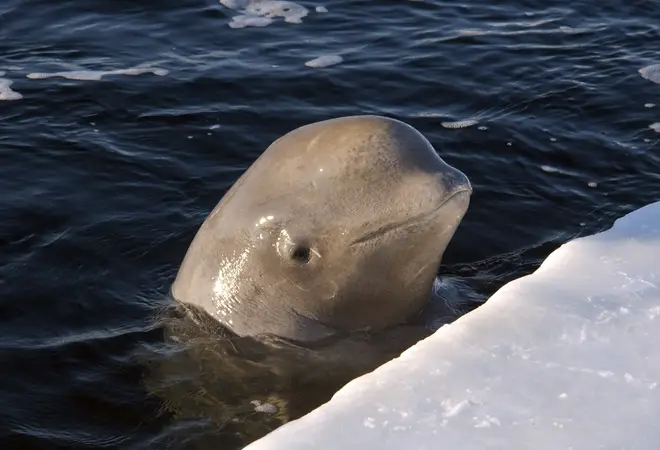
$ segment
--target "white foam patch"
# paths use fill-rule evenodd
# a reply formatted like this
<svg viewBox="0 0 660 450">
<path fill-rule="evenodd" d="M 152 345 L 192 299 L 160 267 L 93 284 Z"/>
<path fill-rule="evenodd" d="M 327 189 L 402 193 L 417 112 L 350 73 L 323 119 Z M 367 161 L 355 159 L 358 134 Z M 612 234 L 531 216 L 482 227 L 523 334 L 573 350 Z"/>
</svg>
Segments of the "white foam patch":
<svg viewBox="0 0 660 450">
<path fill-rule="evenodd" d="M 60 77 L 72 80 L 85 81 L 100 81 L 104 76 L 115 75 L 124 75 L 135 76 L 149 73 L 160 76 L 165 76 L 170 72 L 166 69 L 153 67 L 134 67 L 134 68 L 110 70 L 109 71 L 87 70 L 82 70 L 66 71 L 46 73 L 29 73 L 26 78 L 35 79 L 43 79 L 55 77 Z"/>
<path fill-rule="evenodd" d="M 270 414 L 275 414 L 278 412 L 278 408 L 274 405 L 270 403 L 262 403 L 262 402 L 258 400 L 254 400 L 250 402 L 254 405 L 254 409 L 256 412 L 260 412 Z"/>
<path fill-rule="evenodd" d="M 642 77 L 650 81 L 655 83 L 660 84 L 660 64 L 653 64 L 640 69 L 638 71 Z"/>
<path fill-rule="evenodd" d="M 11 89 L 11 85 L 13 84 L 13 81 L 5 78 L 1 78 L 5 75 L 6 72 L 0 71 L 0 100 L 6 101 L 17 100 L 24 98 L 20 93 Z"/>
<path fill-rule="evenodd" d="M 660 201 L 618 219 L 611 229 L 595 235 L 575 239 L 551 253 L 536 272 L 506 284 L 480 307 L 445 326 L 383 366 L 346 384 L 326 403 L 300 419 L 288 423 L 245 448 L 251 450 L 409 449 L 424 450 L 460 449 L 469 450 L 553 450 L 560 449 L 589 450 L 614 449 L 657 450 L 660 434 L 656 422 L 660 412 L 660 267 L 657 262 L 660 251 Z"/>
<path fill-rule="evenodd" d="M 657 122 L 650 125 L 649 124 L 649 128 L 656 132 L 660 133 L 660 122 Z"/>
<path fill-rule="evenodd" d="M 327 13 L 328 11 L 328 9 L 326 7 L 322 6 L 317 6 L 315 9 L 317 13 Z"/>
<path fill-rule="evenodd" d="M 452 121 L 446 121 L 441 123 L 442 126 L 446 128 L 452 129 L 456 129 L 469 127 L 475 125 L 479 123 L 479 121 L 475 119 L 464 119 L 466 120 Z"/>
<path fill-rule="evenodd" d="M 324 55 L 305 62 L 305 66 L 312 68 L 322 68 L 331 66 L 339 64 L 343 62 L 343 57 L 339 55 Z"/>
<path fill-rule="evenodd" d="M 302 23 L 302 19 L 308 15 L 309 10 L 303 6 L 295 2 L 274 0 L 218 0 L 222 5 L 241 14 L 233 17 L 229 25 L 232 28 L 260 27 L 264 27 L 273 23 L 274 19 L 281 18 L 288 23 Z"/>
</svg>

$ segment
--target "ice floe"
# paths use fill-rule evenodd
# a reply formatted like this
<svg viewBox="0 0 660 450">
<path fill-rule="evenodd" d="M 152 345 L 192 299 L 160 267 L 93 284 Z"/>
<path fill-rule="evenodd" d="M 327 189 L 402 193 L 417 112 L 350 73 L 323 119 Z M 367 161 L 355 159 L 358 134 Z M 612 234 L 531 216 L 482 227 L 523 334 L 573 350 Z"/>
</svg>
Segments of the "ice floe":
<svg viewBox="0 0 660 450">
<path fill-rule="evenodd" d="M 342 387 L 327 403 L 299 419 L 286 424 L 249 446 L 245 450 L 405 449 L 430 450 L 442 449 L 491 450 L 620 449 L 657 450 L 660 433 L 655 421 L 660 413 L 660 266 L 656 263 L 660 249 L 660 201 L 646 206 L 617 220 L 612 228 L 594 235 L 575 239 L 551 253 L 535 273 L 506 284 L 482 306 L 435 332 L 390 362 Z"/>
</svg>

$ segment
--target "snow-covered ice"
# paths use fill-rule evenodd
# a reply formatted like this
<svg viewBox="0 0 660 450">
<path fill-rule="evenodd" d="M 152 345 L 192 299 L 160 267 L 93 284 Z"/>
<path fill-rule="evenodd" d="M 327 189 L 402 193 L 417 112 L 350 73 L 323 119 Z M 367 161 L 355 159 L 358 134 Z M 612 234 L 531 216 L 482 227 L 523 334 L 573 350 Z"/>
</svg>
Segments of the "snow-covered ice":
<svg viewBox="0 0 660 450">
<path fill-rule="evenodd" d="M 660 211 L 660 201 L 633 212 L 617 220 L 612 228 L 596 235 L 575 239 L 552 253 L 535 273 L 506 284 L 484 305 L 439 330 L 387 364 L 347 384 L 330 401 L 305 416 L 283 426 L 247 447 L 251 450 L 280 449 L 450 449 L 473 450 L 493 449 L 578 450 L 613 449 L 658 450 L 660 441 L 660 428 L 656 424 L 660 411 Z"/>
</svg>

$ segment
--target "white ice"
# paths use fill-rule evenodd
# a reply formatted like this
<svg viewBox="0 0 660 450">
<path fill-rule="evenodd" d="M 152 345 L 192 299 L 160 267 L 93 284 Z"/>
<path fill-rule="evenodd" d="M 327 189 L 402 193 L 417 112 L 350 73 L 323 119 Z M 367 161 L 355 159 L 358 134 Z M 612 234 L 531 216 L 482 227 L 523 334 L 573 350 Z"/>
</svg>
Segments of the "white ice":
<svg viewBox="0 0 660 450">
<path fill-rule="evenodd" d="M 18 100 L 23 98 L 22 94 L 11 89 L 11 85 L 13 84 L 13 81 L 2 77 L 5 75 L 5 71 L 0 71 L 0 100 Z"/>
<path fill-rule="evenodd" d="M 385 365 L 347 384 L 328 402 L 307 415 L 285 425 L 247 447 L 251 450 L 280 449 L 389 449 L 470 450 L 501 449 L 513 450 L 604 449 L 658 450 L 660 443 L 660 387 L 660 201 L 619 218 L 611 229 L 598 234 L 573 240 L 552 253 L 535 273 L 506 284 L 481 307 L 447 325 Z"/>
<path fill-rule="evenodd" d="M 312 68 L 322 68 L 331 66 L 339 64 L 343 62 L 343 57 L 339 55 L 324 55 L 305 62 L 305 66 Z"/>
<path fill-rule="evenodd" d="M 66 71 L 47 73 L 29 73 L 26 78 L 35 79 L 42 79 L 54 77 L 61 77 L 73 80 L 86 81 L 98 81 L 102 79 L 102 77 L 110 75 L 129 75 L 134 76 L 149 73 L 160 76 L 165 76 L 170 72 L 166 69 L 155 67 L 142 67 L 138 66 L 132 68 L 103 71 L 95 70 L 82 70 Z"/>
<path fill-rule="evenodd" d="M 232 28 L 259 27 L 263 27 L 271 24 L 275 18 L 281 18 L 288 23 L 301 23 L 303 18 L 308 15 L 309 10 L 303 6 L 294 2 L 289 1 L 271 0 L 218 0 L 222 5 L 241 14 L 233 17 L 229 25 Z"/>
</svg>

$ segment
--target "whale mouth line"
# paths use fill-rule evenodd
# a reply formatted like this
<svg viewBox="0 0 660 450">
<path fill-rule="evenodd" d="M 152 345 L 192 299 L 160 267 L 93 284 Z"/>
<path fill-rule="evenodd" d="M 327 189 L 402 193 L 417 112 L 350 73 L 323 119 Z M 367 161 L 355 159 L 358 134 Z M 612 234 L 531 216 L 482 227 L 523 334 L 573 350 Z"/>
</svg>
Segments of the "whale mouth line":
<svg viewBox="0 0 660 450">
<path fill-rule="evenodd" d="M 354 240 L 349 245 L 349 247 L 365 243 L 391 231 L 408 226 L 412 225 L 419 222 L 428 217 L 433 215 L 443 208 L 447 203 L 459 195 L 470 194 L 472 190 L 470 185 L 466 185 L 456 190 L 449 196 L 443 200 L 440 204 L 429 211 L 419 214 L 407 219 L 382 226 L 372 231 L 366 233 Z"/>
<path fill-rule="evenodd" d="M 343 334 L 342 331 L 321 321 L 321 320 L 302 314 L 294 309 L 290 309 L 292 314 L 303 328 L 303 333 L 304 337 L 300 335 L 296 336 L 285 337 L 285 339 L 295 342 L 303 342 L 307 344 L 312 343 L 316 343 L 320 344 L 328 340 L 334 339 Z"/>
</svg>

